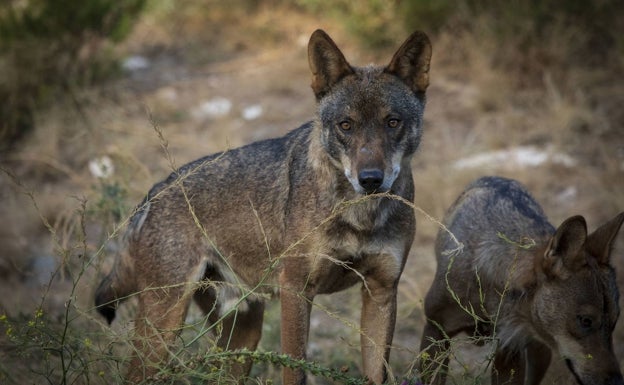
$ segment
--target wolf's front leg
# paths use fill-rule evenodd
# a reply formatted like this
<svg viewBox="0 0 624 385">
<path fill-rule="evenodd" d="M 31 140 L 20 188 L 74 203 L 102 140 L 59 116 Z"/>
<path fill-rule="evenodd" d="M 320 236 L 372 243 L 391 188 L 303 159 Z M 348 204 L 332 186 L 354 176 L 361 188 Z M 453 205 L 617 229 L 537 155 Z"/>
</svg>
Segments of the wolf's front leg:
<svg viewBox="0 0 624 385">
<path fill-rule="evenodd" d="M 535 385 L 540 384 L 546 373 L 550 364 L 552 356 L 550 348 L 546 345 L 539 341 L 534 339 L 528 343 L 525 349 L 526 364 L 527 366 L 525 384 L 530 385 Z"/>
<path fill-rule="evenodd" d="M 536 385 L 540 384 L 547 370 L 551 360 L 551 351 L 546 345 L 539 341 L 532 339 L 527 344 L 525 348 L 521 350 L 515 350 L 512 348 L 503 348 L 497 351 L 495 356 L 491 382 L 494 385 L 502 384 L 521 385 Z"/>
<path fill-rule="evenodd" d="M 442 325 L 431 319 L 427 319 L 421 339 L 420 353 L 418 360 L 418 367 L 422 382 L 426 384 L 437 385 L 444 385 L 446 381 L 450 352 L 450 338 L 442 328 Z"/>
<path fill-rule="evenodd" d="M 288 355 L 294 359 L 305 359 L 309 328 L 311 307 L 313 295 L 306 295 L 305 286 L 301 287 L 302 280 L 291 280 L 292 276 L 288 278 L 287 270 L 285 268 L 280 277 L 281 326 L 281 341 L 282 353 Z M 283 367 L 283 385 L 303 385 L 306 381 L 306 374 L 303 370 Z"/>
<path fill-rule="evenodd" d="M 396 300 L 398 279 L 394 282 L 379 281 L 374 278 L 367 277 L 366 282 L 362 288 L 361 339 L 363 366 L 364 375 L 373 383 L 380 384 L 386 380 L 386 371 L 395 324 L 397 304 Z"/>
</svg>

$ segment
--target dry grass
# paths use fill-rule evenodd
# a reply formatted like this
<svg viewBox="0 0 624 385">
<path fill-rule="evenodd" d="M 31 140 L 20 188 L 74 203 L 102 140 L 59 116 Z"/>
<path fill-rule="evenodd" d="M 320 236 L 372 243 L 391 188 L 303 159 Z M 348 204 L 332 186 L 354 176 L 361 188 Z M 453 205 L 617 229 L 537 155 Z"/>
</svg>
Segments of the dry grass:
<svg viewBox="0 0 624 385">
<path fill-rule="evenodd" d="M 166 141 L 168 152 L 177 166 L 209 153 L 284 133 L 311 118 L 314 110 L 305 46 L 309 34 L 319 26 L 329 31 L 353 63 L 386 60 L 388 52 L 360 51 L 336 19 L 315 17 L 284 7 L 251 13 L 242 8 L 231 14 L 197 12 L 197 2 L 187 1 L 174 14 L 165 6 L 146 17 L 123 49 L 151 57 L 152 69 L 102 88 L 80 93 L 81 111 L 61 102 L 38 116 L 38 130 L 21 148 L 4 159 L 0 176 L 0 216 L 7 225 L 0 228 L 0 315 L 6 315 L 0 339 L 0 382 L 21 383 L 62 379 L 61 355 L 51 350 L 37 350 L 37 341 L 67 347 L 66 355 L 83 359 L 66 367 L 78 383 L 86 383 L 84 372 L 90 372 L 89 383 L 118 382 L 133 312 L 132 303 L 123 305 L 111 329 L 93 311 L 92 292 L 101 270 L 106 270 L 123 220 L 152 184 L 167 175 L 172 167 L 152 126 L 155 121 Z M 621 84 L 605 84 L 597 74 L 580 72 L 562 83 L 559 76 L 543 72 L 543 84 L 519 89 L 506 72 L 493 66 L 490 55 L 496 44 L 476 37 L 441 32 L 433 41 L 434 51 L 423 144 L 414 161 L 417 207 L 434 218 L 440 218 L 465 185 L 479 175 L 496 174 L 514 178 L 528 185 L 555 225 L 572 214 L 585 214 L 591 229 L 624 208 L 624 136 L 608 105 L 595 102 L 621 91 Z M 420 212 L 417 237 L 400 286 L 398 319 L 391 370 L 398 378 L 408 375 L 418 350 L 423 323 L 422 301 L 435 271 L 432 244 L 439 226 Z M 359 336 L 353 325 L 359 323 L 359 292 L 356 288 L 328 297 L 320 297 L 313 312 L 309 351 L 311 359 L 333 368 L 348 367 L 351 375 L 359 374 Z M 476 154 L 527 145 L 564 153 L 576 159 L 575 167 L 547 163 L 534 167 L 498 162 L 465 169 L 454 168 L 455 162 Z M 486 349 L 459 346 L 453 366 L 459 383 L 472 383 Z M 268 308 L 261 351 L 279 350 L 278 307 L 273 303 Z M 220 96 L 233 102 L 230 112 L 220 117 L 203 117 L 195 113 L 203 103 Z M 111 158 L 116 171 L 107 179 L 96 179 L 89 173 L 88 161 L 104 156 Z M 265 362 L 257 365 L 252 373 L 264 382 L 279 378 L 279 369 Z M 569 380 L 561 362 L 555 362 L 546 383 L 565 383 Z M 262 106 L 263 116 L 250 122 L 242 118 L 243 109 L 252 105 Z M 616 355 L 624 359 L 624 325 L 615 330 Z M 40 338 L 18 345 L 6 328 L 23 331 L 22 338 Z M 222 23 L 245 15 L 249 20 L 241 31 L 239 23 Z M 624 247 L 620 241 L 614 255 L 621 255 Z M 198 344 L 191 345 L 191 353 L 202 351 Z M 468 368 L 475 370 L 460 380 Z M 209 336 L 201 341 L 210 347 Z"/>
</svg>

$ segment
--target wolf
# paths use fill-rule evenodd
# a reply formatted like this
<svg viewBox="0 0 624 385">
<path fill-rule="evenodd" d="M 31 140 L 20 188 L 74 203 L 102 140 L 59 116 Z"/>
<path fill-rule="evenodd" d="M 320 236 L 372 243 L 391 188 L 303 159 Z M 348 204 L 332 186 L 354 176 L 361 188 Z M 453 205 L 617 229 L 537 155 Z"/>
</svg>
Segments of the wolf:
<svg viewBox="0 0 624 385">
<path fill-rule="evenodd" d="M 134 344 L 136 353 L 131 360 L 127 377 L 135 383 L 151 377 L 166 360 L 168 348 L 182 326 L 191 300 L 196 301 L 211 323 L 223 322 L 218 344 L 222 349 L 256 349 L 261 333 L 265 297 L 278 294 L 281 302 L 281 350 L 295 359 L 305 359 L 311 308 L 315 295 L 334 293 L 358 283 L 362 284 L 361 345 L 363 374 L 373 383 L 383 383 L 395 324 L 397 286 L 415 234 L 415 216 L 409 204 L 415 199 L 411 160 L 421 141 L 426 90 L 428 86 L 431 44 L 426 34 L 415 31 L 396 52 L 387 66 L 352 67 L 329 36 L 319 29 L 309 39 L 308 55 L 317 107 L 316 118 L 280 138 L 268 139 L 202 158 L 181 167 L 162 182 L 155 184 L 132 216 L 125 235 L 127 247 L 117 256 L 112 270 L 95 291 L 95 304 L 110 324 L 120 301 L 134 294 L 138 299 Z M 303 370 L 283 368 L 283 384 L 306 383 Z M 250 362 L 232 368 L 232 375 L 242 378 L 249 372 Z"/>
<path fill-rule="evenodd" d="M 624 218 L 624 211 L 589 235 L 583 216 L 571 216 L 555 229 L 547 219 L 542 208 L 519 182 L 501 177 L 483 177 L 470 184 L 449 209 L 443 222 L 446 228 L 439 231 L 435 246 L 437 269 L 434 280 L 425 298 L 425 314 L 427 319 L 422 336 L 420 370 L 425 383 L 445 384 L 450 338 L 461 332 L 469 333 L 478 341 L 494 341 L 496 349 L 491 378 L 492 384 L 539 384 L 549 366 L 553 349 L 563 358 L 579 385 L 611 385 L 624 383 L 612 346 L 612 333 L 619 315 L 619 296 L 614 270 L 610 263 L 612 247 Z"/>
</svg>

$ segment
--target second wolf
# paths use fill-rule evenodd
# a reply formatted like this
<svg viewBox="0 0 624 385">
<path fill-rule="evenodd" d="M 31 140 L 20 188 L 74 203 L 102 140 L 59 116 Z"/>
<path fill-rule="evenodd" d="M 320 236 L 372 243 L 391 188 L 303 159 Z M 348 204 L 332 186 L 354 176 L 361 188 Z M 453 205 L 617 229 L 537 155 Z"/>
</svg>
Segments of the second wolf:
<svg viewBox="0 0 624 385">
<path fill-rule="evenodd" d="M 619 296 L 614 270 L 610 264 L 611 249 L 624 219 L 623 212 L 588 235 L 585 220 L 580 216 L 569 217 L 556 230 L 547 220 L 540 206 L 519 182 L 499 177 L 484 177 L 470 184 L 449 210 L 444 221 L 448 229 L 440 230 L 436 244 L 437 268 L 435 279 L 425 299 L 426 323 L 422 338 L 421 371 L 426 383 L 444 384 L 449 357 L 450 338 L 464 331 L 482 341 L 494 337 L 497 349 L 492 370 L 492 384 L 539 384 L 550 363 L 551 349 L 560 353 L 579 385 L 624 385 L 621 373 L 612 347 L 612 332 L 619 315 Z"/>
<path fill-rule="evenodd" d="M 117 302 L 136 292 L 138 299 L 135 345 L 137 353 L 129 365 L 129 380 L 140 381 L 153 375 L 167 358 L 168 347 L 183 324 L 190 301 L 194 299 L 212 323 L 224 320 L 218 343 L 223 349 L 255 348 L 260 338 L 264 305 L 262 299 L 268 293 L 279 293 L 281 304 L 281 351 L 297 359 L 305 358 L 311 307 L 315 295 L 336 292 L 358 283 L 362 284 L 361 346 L 364 375 L 376 383 L 383 383 L 395 323 L 397 285 L 413 240 L 415 220 L 412 208 L 405 204 L 415 198 L 410 161 L 420 142 L 431 49 L 427 35 L 417 32 L 407 39 L 386 67 L 351 67 L 329 36 L 319 29 L 309 38 L 308 55 L 313 77 L 312 87 L 319 104 L 316 119 L 280 138 L 258 142 L 191 162 L 153 187 L 131 220 L 127 234 L 128 248 L 116 260 L 112 271 L 97 288 L 96 303 L 110 322 L 114 318 Z M 283 369 L 284 385 L 303 383 L 306 375 L 300 370 Z M 249 371 L 249 362 L 233 369 L 235 376 L 244 376 Z"/>
</svg>

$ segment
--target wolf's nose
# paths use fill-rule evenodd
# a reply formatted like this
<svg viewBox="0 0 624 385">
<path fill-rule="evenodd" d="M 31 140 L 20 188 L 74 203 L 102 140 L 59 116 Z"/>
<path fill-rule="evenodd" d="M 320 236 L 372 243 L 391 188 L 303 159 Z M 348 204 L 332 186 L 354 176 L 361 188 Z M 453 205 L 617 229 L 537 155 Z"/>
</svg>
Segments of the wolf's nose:
<svg viewBox="0 0 624 385">
<path fill-rule="evenodd" d="M 372 193 L 379 189 L 383 182 L 384 174 L 382 170 L 376 169 L 366 169 L 361 171 L 358 175 L 358 180 L 361 186 L 366 192 L 368 194 Z"/>
</svg>

